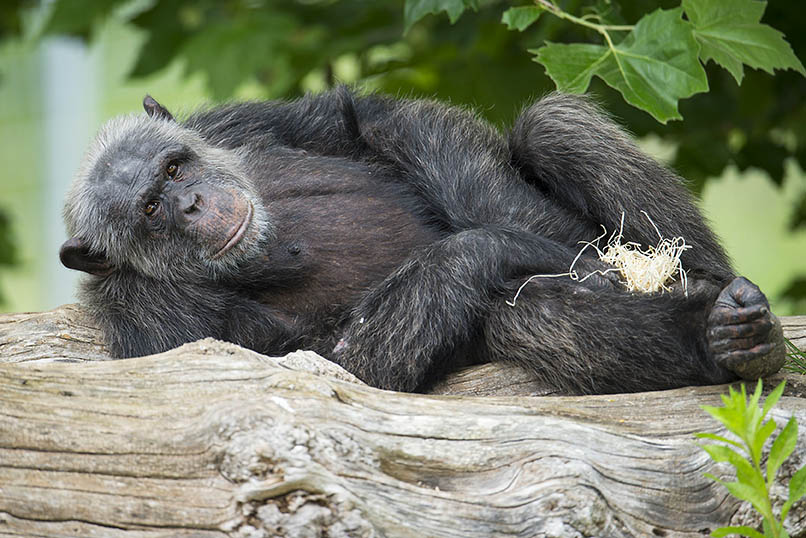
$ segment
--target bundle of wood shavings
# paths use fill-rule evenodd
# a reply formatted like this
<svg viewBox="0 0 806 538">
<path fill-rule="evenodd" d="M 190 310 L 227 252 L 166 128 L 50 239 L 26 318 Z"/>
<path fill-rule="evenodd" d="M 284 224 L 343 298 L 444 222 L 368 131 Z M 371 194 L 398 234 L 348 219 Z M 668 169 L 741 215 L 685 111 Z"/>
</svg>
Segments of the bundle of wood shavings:
<svg viewBox="0 0 806 538">
<path fill-rule="evenodd" d="M 680 259 L 683 252 L 691 248 L 682 237 L 664 238 L 647 213 L 641 211 L 654 228 L 660 239 L 656 246 L 649 246 L 643 251 L 640 244 L 633 242 L 622 243 L 625 213 L 622 213 L 619 232 L 612 234 L 604 248 L 598 246 L 599 242 L 607 235 L 607 231 L 592 241 L 586 242 L 572 263 L 567 273 L 547 275 L 533 275 L 520 287 L 512 301 L 506 301 L 511 306 L 515 306 L 518 297 L 525 286 L 535 278 L 545 278 L 568 277 L 573 280 L 582 282 L 594 274 L 604 274 L 610 272 L 618 272 L 624 285 L 631 291 L 650 293 L 661 291 L 671 291 L 670 284 L 676 280 L 675 275 L 679 276 L 683 289 L 687 294 L 687 279 L 686 272 L 682 267 Z M 573 269 L 583 252 L 590 246 L 595 249 L 600 260 L 614 267 L 604 271 L 596 271 L 582 277 Z"/>
<path fill-rule="evenodd" d="M 661 291 L 671 291 L 669 284 L 675 281 L 675 276 L 678 275 L 685 291 L 687 287 L 686 273 L 682 267 L 680 258 L 684 251 L 690 248 L 683 237 L 664 238 L 646 212 L 641 211 L 653 226 L 659 237 L 659 243 L 655 246 L 649 246 L 646 250 L 642 250 L 639 244 L 632 242 L 622 243 L 622 235 L 624 216 L 622 212 L 621 225 L 618 233 L 611 236 L 604 249 L 600 250 L 594 245 L 599 255 L 600 260 L 617 268 L 626 287 L 631 291 L 650 293 Z"/>
<path fill-rule="evenodd" d="M 670 291 L 668 284 L 673 281 L 675 274 L 679 274 L 685 286 L 685 280 L 686 276 L 680 265 L 680 256 L 688 247 L 682 237 L 671 239 L 662 239 L 656 247 L 651 246 L 646 250 L 641 250 L 639 245 L 632 243 L 621 244 L 618 240 L 612 244 L 608 244 L 600 256 L 600 260 L 618 268 L 629 290 L 650 293 L 661 290 Z"/>
</svg>

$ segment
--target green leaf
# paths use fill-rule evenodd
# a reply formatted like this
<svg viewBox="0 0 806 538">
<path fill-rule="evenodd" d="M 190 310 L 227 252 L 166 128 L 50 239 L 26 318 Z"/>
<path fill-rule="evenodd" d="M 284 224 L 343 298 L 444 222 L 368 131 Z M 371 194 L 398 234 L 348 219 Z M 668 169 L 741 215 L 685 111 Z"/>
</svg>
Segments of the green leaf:
<svg viewBox="0 0 806 538">
<path fill-rule="evenodd" d="M 729 399 L 724 407 L 701 406 L 703 409 L 720 422 L 730 431 L 741 438 L 744 431 L 744 416 L 743 412 L 736 412 L 733 408 Z"/>
<path fill-rule="evenodd" d="M 12 265 L 17 263 L 17 250 L 15 246 L 14 238 L 12 232 L 11 220 L 6 211 L 0 209 L 0 265 Z"/>
<path fill-rule="evenodd" d="M 772 74 L 774 69 L 792 69 L 806 76 L 806 71 L 784 38 L 784 34 L 760 22 L 767 3 L 754 0 L 732 0 L 728 2 L 721 0 L 683 0 L 682 5 L 689 19 L 695 27 L 695 36 L 702 46 L 700 55 L 705 62 L 712 60 L 726 68 L 740 85 L 744 76 L 743 64 L 760 69 Z"/>
<path fill-rule="evenodd" d="M 748 408 L 753 407 L 758 407 L 763 390 L 763 386 L 762 379 L 758 379 L 754 392 L 748 405 Z"/>
<path fill-rule="evenodd" d="M 535 22 L 543 12 L 542 8 L 535 6 L 523 6 L 521 7 L 514 7 L 505 11 L 502 16 L 502 23 L 506 24 L 509 30 L 514 30 L 523 31 Z"/>
<path fill-rule="evenodd" d="M 793 504 L 806 495 L 806 466 L 804 466 L 795 473 L 790 480 L 789 487 L 789 499 Z"/>
<path fill-rule="evenodd" d="M 544 66 L 548 75 L 555 83 L 559 91 L 580 94 L 586 92 L 592 78 L 609 58 L 610 52 L 606 47 L 590 44 L 564 44 L 549 43 L 538 49 L 532 49 L 528 51 L 536 55 L 535 60 Z"/>
<path fill-rule="evenodd" d="M 763 409 L 764 418 L 779 400 L 783 393 L 785 387 L 786 381 L 782 381 L 779 385 L 775 387 L 767 397 L 764 404 Z"/>
<path fill-rule="evenodd" d="M 762 380 L 759 378 L 754 392 L 749 401 L 745 406 L 743 401 L 745 416 L 745 425 L 742 437 L 748 444 L 752 448 L 754 448 L 753 440 L 759 429 L 762 418 L 762 413 L 759 404 L 762 393 Z M 757 463 L 760 459 L 760 450 L 753 449 L 752 456 Z"/>
<path fill-rule="evenodd" d="M 437 14 L 443 11 L 447 13 L 451 23 L 455 23 L 467 8 L 478 10 L 478 0 L 406 0 L 404 7 L 404 33 L 407 33 L 414 24 L 428 14 Z"/>
<path fill-rule="evenodd" d="M 793 415 L 772 444 L 767 462 L 767 480 L 768 484 L 772 483 L 777 472 L 784 461 L 790 456 L 794 449 L 797 441 L 798 426 L 795 418 Z"/>
<path fill-rule="evenodd" d="M 153 74 L 167 66 L 176 56 L 191 33 L 180 24 L 177 24 L 179 6 L 172 2 L 157 2 L 149 9 L 140 14 L 131 21 L 134 25 L 144 30 L 148 37 L 140 49 L 136 62 L 129 73 L 129 77 L 143 77 Z"/>
<path fill-rule="evenodd" d="M 739 448 L 744 447 L 738 442 L 712 433 L 704 432 L 694 434 L 696 437 L 702 439 L 708 439 L 716 441 L 724 442 Z"/>
<path fill-rule="evenodd" d="M 622 14 L 622 7 L 619 2 L 615 2 L 612 0 L 596 0 L 591 4 L 587 6 L 588 2 L 582 3 L 581 7 L 584 18 L 591 20 L 597 20 L 598 24 L 609 25 L 627 25 L 627 21 Z M 642 8 L 640 12 L 642 14 L 648 10 Z"/>
<path fill-rule="evenodd" d="M 714 530 L 711 534 L 712 537 L 719 538 L 735 534 L 746 536 L 750 538 L 765 538 L 764 535 L 755 529 L 745 526 L 733 526 L 731 527 L 722 527 Z"/>
<path fill-rule="evenodd" d="M 621 43 L 612 47 L 579 44 L 567 45 L 550 44 L 537 50 L 537 61 L 545 66 L 548 74 L 555 82 L 560 90 L 578 93 L 585 90 L 593 75 L 599 76 L 609 85 L 621 92 L 627 102 L 648 112 L 661 122 L 681 118 L 677 106 L 678 100 L 709 89 L 706 74 L 698 58 L 699 46 L 693 36 L 691 25 L 681 19 L 682 9 L 678 8 L 673 10 L 657 10 L 641 19 Z"/>
<path fill-rule="evenodd" d="M 761 452 L 765 443 L 770 436 L 776 429 L 776 424 L 773 420 L 769 420 L 756 432 L 751 440 L 751 454 L 755 461 L 759 461 L 761 456 Z"/>
<path fill-rule="evenodd" d="M 765 486 L 764 479 L 754 467 L 740 454 L 728 447 L 720 445 L 703 445 L 702 447 L 710 456 L 716 462 L 729 462 L 736 470 L 737 479 L 740 483 L 752 486 L 763 491 Z"/>
<path fill-rule="evenodd" d="M 772 514 L 769 500 L 764 493 L 753 486 L 736 482 L 723 482 L 724 485 L 734 497 L 751 503 L 754 507 L 763 517 L 772 518 Z"/>
<path fill-rule="evenodd" d="M 705 72 L 697 57 L 698 46 L 691 32 L 690 25 L 681 19 L 682 10 L 678 8 L 673 10 L 658 10 L 642 18 L 629 35 L 617 46 L 612 61 L 607 63 L 600 75 L 609 85 L 619 90 L 628 102 L 651 113 L 655 118 L 664 123 L 671 119 L 682 119 L 676 107 L 678 100 L 709 89 Z"/>
</svg>

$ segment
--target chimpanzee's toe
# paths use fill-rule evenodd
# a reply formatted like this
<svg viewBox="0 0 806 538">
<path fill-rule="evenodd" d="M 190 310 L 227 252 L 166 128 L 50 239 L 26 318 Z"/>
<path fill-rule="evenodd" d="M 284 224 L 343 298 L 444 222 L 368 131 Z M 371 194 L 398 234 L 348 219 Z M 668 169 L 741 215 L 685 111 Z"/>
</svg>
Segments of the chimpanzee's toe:
<svg viewBox="0 0 806 538">
<path fill-rule="evenodd" d="M 766 297 L 753 283 L 742 277 L 738 277 L 725 287 L 719 295 L 708 318 L 707 340 L 710 352 L 716 363 L 746 379 L 754 379 L 772 374 L 779 370 L 785 359 L 785 353 L 780 322 L 771 312 Z"/>
</svg>

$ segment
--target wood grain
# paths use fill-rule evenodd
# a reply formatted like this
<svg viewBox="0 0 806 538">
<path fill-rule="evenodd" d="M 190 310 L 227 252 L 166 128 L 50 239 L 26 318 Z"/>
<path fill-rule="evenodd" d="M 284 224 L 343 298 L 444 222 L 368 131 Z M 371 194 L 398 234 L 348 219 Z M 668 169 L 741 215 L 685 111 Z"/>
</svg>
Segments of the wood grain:
<svg viewBox="0 0 806 538">
<path fill-rule="evenodd" d="M 228 344 L 206 339 L 160 355 L 116 361 L 103 360 L 103 347 L 79 311 L 70 306 L 51 313 L 0 317 L 0 450 L 0 536 L 198 536 L 294 536 L 482 537 L 493 536 L 698 536 L 726 523 L 757 526 L 759 521 L 748 507 L 729 496 L 723 487 L 702 476 L 706 471 L 731 480 L 730 467 L 713 463 L 697 445 L 693 432 L 721 430 L 699 405 L 717 405 L 727 386 L 697 387 L 650 393 L 588 397 L 460 396 L 398 394 L 372 389 L 310 351 L 274 359 Z M 772 413 L 780 425 L 793 415 L 806 427 L 806 384 L 801 376 L 789 376 L 787 393 Z M 782 469 L 773 490 L 779 505 L 786 494 L 785 482 L 806 460 L 806 428 L 802 427 L 796 452 Z M 806 502 L 794 506 L 787 527 L 791 536 L 806 536 Z M 806 340 L 806 318 L 784 318 L 785 331 L 794 341 Z M 507 385 L 485 366 L 478 370 L 495 378 L 482 394 Z"/>
</svg>

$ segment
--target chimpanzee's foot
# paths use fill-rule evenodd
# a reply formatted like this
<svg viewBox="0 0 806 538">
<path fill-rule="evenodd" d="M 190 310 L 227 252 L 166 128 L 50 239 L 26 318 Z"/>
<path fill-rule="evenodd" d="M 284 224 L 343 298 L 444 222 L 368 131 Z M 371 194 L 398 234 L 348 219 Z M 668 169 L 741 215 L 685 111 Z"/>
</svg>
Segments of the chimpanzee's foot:
<svg viewBox="0 0 806 538">
<path fill-rule="evenodd" d="M 708 318 L 707 338 L 709 351 L 717 364 L 735 373 L 745 379 L 757 379 L 777 372 L 785 361 L 785 353 L 782 329 L 779 321 L 770 311 L 767 299 L 757 286 L 743 277 L 737 277 L 721 291 Z"/>
</svg>

